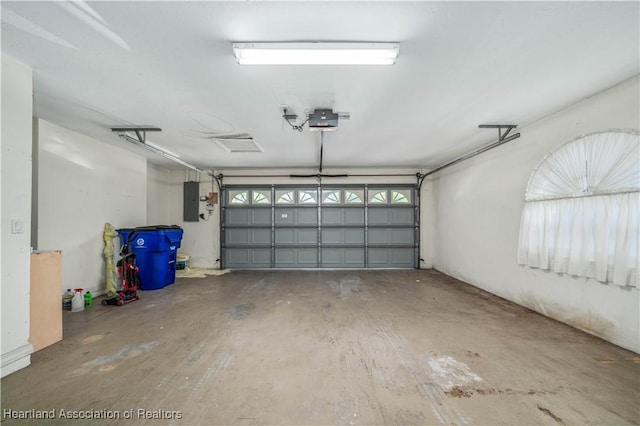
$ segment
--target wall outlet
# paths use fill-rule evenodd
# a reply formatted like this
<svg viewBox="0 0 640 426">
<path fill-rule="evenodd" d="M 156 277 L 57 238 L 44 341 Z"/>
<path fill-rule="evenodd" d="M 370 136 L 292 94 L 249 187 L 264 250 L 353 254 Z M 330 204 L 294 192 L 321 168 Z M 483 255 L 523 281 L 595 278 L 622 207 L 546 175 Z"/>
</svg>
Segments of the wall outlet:
<svg viewBox="0 0 640 426">
<path fill-rule="evenodd" d="M 16 219 L 12 219 L 11 222 L 11 233 L 14 234 L 22 234 L 24 231 L 24 224 L 22 220 Z"/>
</svg>

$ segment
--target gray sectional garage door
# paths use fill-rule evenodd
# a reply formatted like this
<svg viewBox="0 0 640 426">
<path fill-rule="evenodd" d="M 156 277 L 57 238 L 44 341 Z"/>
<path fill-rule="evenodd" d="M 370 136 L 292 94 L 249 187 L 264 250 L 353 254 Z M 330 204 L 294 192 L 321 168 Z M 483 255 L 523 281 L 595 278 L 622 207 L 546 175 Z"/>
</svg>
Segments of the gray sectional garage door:
<svg viewBox="0 0 640 426">
<path fill-rule="evenodd" d="M 222 263 L 225 268 L 245 269 L 266 268 L 416 268 L 418 248 L 417 198 L 413 186 L 376 185 L 344 186 L 272 186 L 223 186 L 221 231 L 222 241 Z"/>
</svg>

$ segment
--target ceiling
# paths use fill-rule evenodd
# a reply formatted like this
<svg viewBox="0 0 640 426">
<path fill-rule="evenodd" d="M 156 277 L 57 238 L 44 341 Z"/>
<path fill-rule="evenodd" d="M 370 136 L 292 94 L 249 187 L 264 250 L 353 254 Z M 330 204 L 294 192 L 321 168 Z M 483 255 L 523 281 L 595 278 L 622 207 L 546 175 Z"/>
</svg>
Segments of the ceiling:
<svg viewBox="0 0 640 426">
<path fill-rule="evenodd" d="M 110 126 L 136 124 L 159 126 L 163 132 L 148 135 L 151 141 L 180 155 L 182 159 L 205 169 L 317 167 L 319 159 L 319 132 L 295 131 L 282 119 L 282 104 L 301 116 L 319 106 L 351 114 L 350 120 L 341 120 L 336 131 L 324 135 L 324 167 L 390 167 L 431 168 L 498 139 L 496 130 L 477 128 L 482 123 L 515 123 L 521 127 L 639 73 L 640 31 L 639 2 L 301 2 L 145 2 L 2 2 L 2 51 L 34 68 L 34 115 L 115 145 L 142 151 L 111 133 Z M 394 66 L 238 66 L 232 54 L 233 41 L 345 41 L 400 42 L 400 56 Z M 250 133 L 264 152 L 231 154 L 207 137 L 209 132 Z M 162 164 L 163 158 L 151 154 L 151 160 Z"/>
</svg>

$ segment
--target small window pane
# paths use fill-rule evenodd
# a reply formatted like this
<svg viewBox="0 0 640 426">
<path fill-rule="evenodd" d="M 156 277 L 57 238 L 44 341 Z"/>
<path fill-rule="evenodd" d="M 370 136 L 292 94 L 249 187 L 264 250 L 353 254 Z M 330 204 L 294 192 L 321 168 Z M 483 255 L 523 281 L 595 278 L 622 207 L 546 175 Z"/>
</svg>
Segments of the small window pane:
<svg viewBox="0 0 640 426">
<path fill-rule="evenodd" d="M 339 190 L 323 190 L 322 193 L 322 200 L 323 204 L 340 204 L 341 200 L 341 191 Z"/>
<path fill-rule="evenodd" d="M 294 190 L 276 190 L 276 204 L 295 204 Z"/>
<path fill-rule="evenodd" d="M 270 204 L 271 202 L 271 191 L 269 190 L 253 190 L 252 193 L 253 197 L 252 202 L 252 204 Z"/>
<path fill-rule="evenodd" d="M 369 199 L 369 203 L 375 204 L 376 203 L 381 203 L 386 204 L 387 202 L 387 191 L 385 190 L 381 190 L 383 191 L 379 191 L 371 192 Z"/>
<path fill-rule="evenodd" d="M 401 190 L 393 190 L 391 193 L 391 203 L 394 204 L 402 204 L 411 203 L 411 190 L 409 189 L 403 189 Z"/>
<path fill-rule="evenodd" d="M 359 204 L 363 203 L 364 195 L 364 190 L 354 189 L 356 190 L 345 190 L 344 193 L 345 200 L 345 204 Z"/>
<path fill-rule="evenodd" d="M 248 190 L 233 190 L 229 191 L 229 200 L 230 204 L 248 204 Z"/>
<path fill-rule="evenodd" d="M 298 193 L 298 198 L 299 204 L 317 204 L 317 190 L 299 190 Z"/>
</svg>

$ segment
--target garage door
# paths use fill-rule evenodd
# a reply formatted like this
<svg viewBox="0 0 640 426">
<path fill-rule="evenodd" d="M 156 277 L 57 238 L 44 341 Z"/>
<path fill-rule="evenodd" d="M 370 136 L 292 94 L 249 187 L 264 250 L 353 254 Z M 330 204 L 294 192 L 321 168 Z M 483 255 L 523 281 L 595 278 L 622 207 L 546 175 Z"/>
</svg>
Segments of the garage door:
<svg viewBox="0 0 640 426">
<path fill-rule="evenodd" d="M 414 186 L 377 185 L 345 186 L 223 186 L 221 230 L 222 267 L 240 269 L 271 268 L 415 268 L 417 264 L 418 244 L 417 199 Z"/>
</svg>

